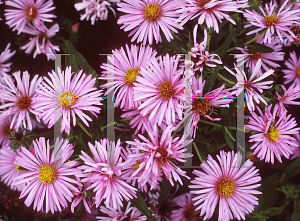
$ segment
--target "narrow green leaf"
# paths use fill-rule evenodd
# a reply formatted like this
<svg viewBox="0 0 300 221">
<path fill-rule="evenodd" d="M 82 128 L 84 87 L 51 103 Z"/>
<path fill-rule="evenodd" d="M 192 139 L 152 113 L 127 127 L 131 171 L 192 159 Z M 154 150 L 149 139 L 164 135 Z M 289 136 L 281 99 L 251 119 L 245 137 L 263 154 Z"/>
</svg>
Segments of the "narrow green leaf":
<svg viewBox="0 0 300 221">
<path fill-rule="evenodd" d="M 224 43 L 220 46 L 218 48 L 216 51 L 217 54 L 222 58 L 224 57 L 231 44 L 234 37 L 235 34 L 236 36 L 236 29 L 234 28 L 233 30 L 226 39 Z"/>
<path fill-rule="evenodd" d="M 274 52 L 274 49 L 271 48 L 265 45 L 254 42 L 252 42 L 252 43 L 248 45 L 248 48 L 253 51 L 261 53 L 270 53 Z"/>
<path fill-rule="evenodd" d="M 149 210 L 147 206 L 147 205 L 139 192 L 136 192 L 137 198 L 132 199 L 131 202 L 139 211 L 150 219 L 154 221 L 158 220 L 152 215 L 152 214 Z"/>
<path fill-rule="evenodd" d="M 300 194 L 296 199 L 294 203 L 294 211 L 291 218 L 291 221 L 300 221 Z"/>
<path fill-rule="evenodd" d="M 164 175 L 163 178 L 163 179 L 160 186 L 161 188 L 160 195 L 158 201 L 158 207 L 159 209 L 162 203 L 166 198 L 168 195 L 170 191 L 170 184 L 168 180 Z"/>
</svg>

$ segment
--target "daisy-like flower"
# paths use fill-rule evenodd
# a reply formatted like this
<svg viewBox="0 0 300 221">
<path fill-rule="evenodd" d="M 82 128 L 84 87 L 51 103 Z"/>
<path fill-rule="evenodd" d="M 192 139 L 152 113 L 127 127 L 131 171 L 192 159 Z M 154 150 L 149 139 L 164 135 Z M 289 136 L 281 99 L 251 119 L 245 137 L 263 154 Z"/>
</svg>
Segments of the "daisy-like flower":
<svg viewBox="0 0 300 221">
<path fill-rule="evenodd" d="M 122 12 L 127 13 L 127 15 L 123 15 L 118 19 L 117 23 L 121 25 L 122 24 L 121 28 L 125 31 L 133 30 L 129 33 L 129 37 L 133 35 L 132 42 L 137 39 L 137 43 L 142 42 L 143 45 L 145 45 L 148 39 L 150 46 L 153 42 L 153 35 L 157 45 L 157 43 L 162 41 L 160 30 L 164 33 L 166 39 L 169 41 L 174 38 L 170 31 L 178 33 L 177 29 L 184 29 L 178 22 L 179 13 L 175 11 L 177 10 L 183 1 L 173 1 L 151 0 L 144 0 L 140 1 L 132 0 L 123 0 L 125 1 L 118 4 L 118 10 Z"/>
<path fill-rule="evenodd" d="M 121 1 L 119 0 L 83 0 L 83 1 L 74 5 L 77 11 L 85 10 L 85 13 L 81 15 L 80 20 L 84 20 L 85 18 L 88 22 L 89 18 L 91 20 L 91 24 L 94 25 L 96 20 L 107 20 L 108 14 L 108 9 L 110 9 L 114 14 L 116 16 L 114 9 L 111 7 L 111 3 L 118 3 Z"/>
<path fill-rule="evenodd" d="M 60 25 L 56 24 L 49 29 L 48 28 L 38 29 L 31 25 L 25 26 L 23 30 L 24 33 L 27 33 L 31 35 L 34 35 L 36 37 L 31 37 L 29 42 L 21 47 L 21 49 L 25 50 L 25 54 L 30 54 L 35 47 L 34 55 L 33 53 L 33 58 L 36 58 L 36 55 L 44 53 L 47 57 L 47 60 L 52 59 L 50 60 L 54 60 L 55 58 L 56 51 L 60 51 L 59 46 L 55 45 L 52 44 L 50 40 L 59 30 L 59 26 Z"/>
<path fill-rule="evenodd" d="M 218 121 L 222 118 L 215 118 L 209 117 L 213 111 L 213 106 L 221 107 L 225 107 L 229 108 L 229 105 L 232 101 L 231 94 L 228 90 L 224 90 L 225 86 L 226 85 L 222 85 L 222 86 L 214 90 L 209 92 L 204 95 L 203 91 L 204 87 L 206 81 L 202 79 L 201 75 L 198 80 L 194 75 L 192 78 L 192 100 L 187 102 L 185 108 L 185 115 L 184 120 L 179 122 L 176 127 L 176 129 L 185 121 L 187 120 L 185 128 L 187 134 L 195 138 L 198 121 L 200 120 L 200 115 L 208 119 L 214 121 Z"/>
<path fill-rule="evenodd" d="M 160 173 L 162 171 L 173 187 L 174 185 L 173 179 L 183 185 L 182 181 L 179 175 L 189 178 L 185 173 L 186 172 L 182 170 L 171 161 L 174 160 L 181 162 L 185 162 L 184 158 L 192 157 L 192 153 L 183 153 L 187 150 L 183 147 L 193 141 L 191 140 L 185 140 L 184 136 L 180 138 L 178 137 L 172 138 L 171 134 L 174 129 L 172 125 L 165 127 L 161 136 L 160 135 L 156 124 L 153 128 L 153 130 L 148 132 L 150 140 L 142 135 L 138 134 L 139 138 L 145 142 L 138 141 L 140 140 L 134 138 L 134 141 L 128 141 L 126 142 L 132 146 L 133 153 L 129 157 L 141 162 L 140 163 L 138 168 L 133 174 L 132 172 L 132 177 L 135 177 L 141 170 L 142 174 L 138 178 L 138 182 L 143 181 L 142 184 L 147 182 L 151 180 L 151 190 L 157 185 Z"/>
<path fill-rule="evenodd" d="M 126 53 L 123 48 L 114 50 L 112 52 L 115 56 L 109 56 L 109 64 L 104 64 L 100 67 L 106 70 L 102 72 L 103 74 L 99 79 L 110 81 L 102 85 L 101 88 L 109 88 L 105 94 L 106 95 L 111 91 L 115 89 L 114 94 L 116 94 L 115 107 L 126 108 L 129 109 L 133 108 L 137 108 L 138 104 L 133 100 L 133 88 L 136 81 L 136 77 L 140 76 L 140 72 L 141 68 L 145 68 L 147 63 L 153 58 L 154 58 L 157 52 L 149 46 L 143 46 L 139 47 L 135 45 L 131 45 L 131 49 L 126 44 Z M 111 76 L 109 76 L 109 72 L 113 72 Z"/>
<path fill-rule="evenodd" d="M 249 35 L 256 33 L 263 30 L 265 31 L 263 42 L 271 43 L 272 38 L 276 34 L 283 43 L 283 36 L 289 39 L 292 41 L 295 37 L 294 33 L 290 29 L 290 25 L 297 24 L 300 18 L 300 10 L 291 10 L 292 5 L 286 7 L 288 0 L 286 0 L 280 8 L 278 12 L 275 12 L 275 8 L 277 8 L 277 4 L 272 1 L 268 4 L 265 5 L 266 12 L 260 5 L 260 10 L 263 15 L 258 14 L 255 10 L 250 11 L 245 9 L 244 16 L 250 23 L 244 26 L 245 28 L 254 26 L 259 27 L 247 33 Z"/>
<path fill-rule="evenodd" d="M 31 24 L 35 27 L 40 28 L 45 28 L 44 22 L 52 22 L 52 18 L 54 18 L 57 16 L 47 13 L 55 9 L 53 5 L 53 0 L 16 0 L 8 0 L 4 3 L 11 8 L 5 9 L 6 24 L 10 26 L 10 28 L 14 27 L 12 31 L 18 30 L 19 35 L 22 31 L 26 24 Z"/>
<path fill-rule="evenodd" d="M 265 162 L 270 162 L 274 165 L 274 154 L 280 163 L 282 163 L 281 157 L 282 155 L 288 158 L 292 153 L 291 146 L 297 145 L 293 141 L 297 140 L 289 135 L 300 133 L 298 132 L 300 128 L 295 128 L 297 125 L 295 118 L 291 118 L 291 115 L 287 115 L 287 110 L 279 112 L 279 106 L 280 105 L 276 104 L 272 114 L 271 111 L 272 105 L 266 106 L 264 115 L 258 107 L 258 109 L 260 116 L 259 116 L 254 112 L 252 113 L 252 117 L 249 118 L 249 125 L 245 125 L 245 128 L 251 130 L 259 132 L 250 136 L 249 142 L 255 142 L 251 147 L 251 149 L 255 149 L 253 153 L 261 160 L 265 159 Z"/>
<path fill-rule="evenodd" d="M 262 180 L 258 173 L 258 170 L 249 159 L 244 164 L 241 168 L 237 168 L 237 158 L 243 156 L 238 156 L 239 153 L 234 153 L 234 151 L 226 153 L 221 150 L 219 155 L 217 155 L 219 165 L 209 154 L 206 162 L 205 160 L 201 165 L 204 172 L 196 170 L 192 171 L 196 176 L 196 178 L 190 182 L 193 183 L 189 187 L 196 190 L 190 191 L 196 196 L 192 199 L 196 201 L 193 205 L 197 206 L 196 210 L 201 210 L 200 216 L 204 215 L 204 220 L 211 218 L 215 210 L 219 201 L 219 214 L 218 221 L 228 221 L 234 218 L 245 220 L 245 214 L 249 214 L 254 210 L 254 206 L 258 204 L 258 198 L 252 194 L 263 194 L 255 189 L 261 185 L 256 183 Z"/>
<path fill-rule="evenodd" d="M 23 72 L 23 75 L 21 79 L 21 72 L 20 71 L 13 73 L 13 75 L 17 84 L 17 88 L 11 78 L 4 79 L 5 85 L 4 84 L 5 89 L 4 94 L 2 94 L 5 103 L 0 106 L 0 109 L 7 108 L 1 114 L 1 121 L 9 115 L 13 116 L 10 125 L 10 129 L 14 128 L 18 128 L 21 126 L 28 130 L 32 130 L 32 121 L 30 117 L 29 112 L 37 116 L 39 113 L 33 109 L 34 99 L 37 95 L 36 91 L 42 80 L 43 79 L 36 74 L 30 83 L 30 75 L 27 71 Z"/>
<path fill-rule="evenodd" d="M 290 60 L 289 58 L 286 62 L 285 60 L 285 65 L 286 65 L 288 69 L 285 69 L 281 71 L 284 73 L 285 82 L 284 83 L 286 84 L 292 82 L 290 81 L 294 81 L 297 85 L 300 85 L 300 56 L 297 60 L 297 56 L 295 52 L 296 51 L 294 51 L 290 53 Z"/>
<path fill-rule="evenodd" d="M 33 146 L 35 152 L 35 156 L 22 146 L 21 151 L 15 160 L 15 164 L 19 165 L 27 170 L 27 172 L 15 178 L 12 184 L 17 185 L 23 184 L 29 182 L 29 183 L 23 190 L 20 195 L 20 198 L 24 198 L 27 194 L 27 197 L 24 203 L 28 208 L 33 202 L 33 209 L 38 211 L 45 211 L 46 213 L 51 210 L 52 213 L 57 210 L 62 211 L 62 207 L 64 208 L 68 206 L 67 201 L 71 202 L 71 200 L 74 195 L 71 191 L 79 192 L 77 188 L 71 184 L 79 184 L 76 180 L 67 176 L 72 176 L 80 174 L 81 170 L 74 168 L 80 164 L 76 161 L 70 161 L 68 160 L 74 151 L 72 146 L 67 139 L 63 140 L 56 140 L 54 148 L 50 156 L 50 145 L 48 139 L 46 144 L 45 137 L 41 137 L 33 142 Z M 44 210 L 44 204 L 46 205 L 46 209 Z"/>
<path fill-rule="evenodd" d="M 11 77 L 7 74 L 11 69 L 10 67 L 12 63 L 6 63 L 5 65 L 5 62 L 11 58 L 15 53 L 15 51 L 12 51 L 12 53 L 10 49 L 9 49 L 11 44 L 9 42 L 6 47 L 4 51 L 0 54 L 0 78 L 6 78 Z"/>
<path fill-rule="evenodd" d="M 293 155 L 290 159 L 292 160 L 300 156 L 300 134 L 298 133 L 299 134 L 295 134 L 295 138 L 298 140 L 295 142 L 295 145 L 291 146 L 291 149 L 293 153 Z"/>
<path fill-rule="evenodd" d="M 300 97 L 300 85 L 296 85 L 295 81 L 287 90 L 284 85 L 281 85 L 282 89 L 283 89 L 284 93 L 282 96 L 280 95 L 276 92 L 277 98 L 279 101 L 279 105 L 280 109 L 279 112 L 283 111 L 285 108 L 284 109 L 284 104 L 299 105 L 300 105 L 300 102 L 294 101 L 295 99 L 299 99 Z"/>
<path fill-rule="evenodd" d="M 233 72 L 228 68 L 224 66 L 224 68 L 234 76 L 237 78 L 237 83 L 233 88 L 233 89 L 237 89 L 231 93 L 236 94 L 237 97 L 243 90 L 245 90 L 245 94 L 247 105 L 248 108 L 251 113 L 255 110 L 255 106 L 253 100 L 254 99 L 256 103 L 260 103 L 261 100 L 267 106 L 267 102 L 259 95 L 263 93 L 263 89 L 268 89 L 272 87 L 272 85 L 273 81 L 269 81 L 259 82 L 262 80 L 266 78 L 274 73 L 274 70 L 269 69 L 269 70 L 257 78 L 253 79 L 258 76 L 259 71 L 261 68 L 261 63 L 262 63 L 261 59 L 259 59 L 256 64 L 252 73 L 249 79 L 249 81 L 244 71 L 240 71 L 239 68 L 235 67 L 236 74 Z M 257 89 L 260 93 L 260 94 L 256 91 Z"/>
<path fill-rule="evenodd" d="M 100 208 L 101 212 L 102 212 L 110 216 L 111 217 L 107 217 L 97 216 L 96 218 L 101 221 L 123 221 L 127 220 L 132 221 L 143 221 L 147 220 L 147 217 L 143 215 L 142 214 L 139 210 L 134 207 L 131 207 L 131 203 L 129 201 L 126 207 L 124 212 L 120 208 L 116 209 L 112 207 L 106 207 L 108 208 L 101 206 Z"/>
<path fill-rule="evenodd" d="M 218 34 L 219 30 L 218 21 L 221 23 L 224 18 L 229 21 L 235 25 L 236 24 L 234 20 L 229 17 L 231 16 L 223 12 L 243 12 L 237 9 L 242 8 L 248 7 L 247 0 L 234 1 L 230 0 L 224 0 L 220 1 L 216 0 L 185 0 L 185 3 L 180 10 L 177 11 L 181 13 L 180 19 L 184 22 L 181 23 L 184 24 L 189 20 L 194 18 L 199 17 L 198 24 L 202 25 L 205 21 L 208 28 L 213 27 Z"/>
<path fill-rule="evenodd" d="M 90 185 L 90 183 L 83 183 L 83 186 L 81 183 L 80 178 L 77 177 L 77 181 L 81 184 L 78 186 L 79 193 L 74 191 L 73 192 L 73 193 L 75 197 L 72 202 L 71 207 L 71 212 L 74 213 L 74 208 L 82 201 L 85 208 L 88 213 L 92 213 L 91 212 L 92 203 L 91 205 L 92 200 L 90 196 L 88 194 L 86 190 Z"/>
<path fill-rule="evenodd" d="M 126 166 L 126 160 L 125 163 L 120 155 L 121 150 L 120 141 L 119 139 L 115 146 L 115 142 L 110 142 L 106 139 L 100 140 L 100 142 L 96 141 L 95 146 L 90 143 L 88 143 L 90 149 L 93 155 L 94 160 L 83 151 L 81 151 L 82 155 L 79 155 L 86 165 L 78 167 L 85 172 L 79 177 L 84 177 L 81 182 L 89 182 L 92 184 L 85 190 L 93 189 L 94 192 L 96 192 L 95 197 L 95 203 L 97 208 L 103 200 L 106 207 L 110 206 L 114 208 L 114 209 L 118 209 L 118 205 L 122 207 L 123 206 L 122 202 L 124 198 L 127 201 L 135 197 L 136 197 L 135 191 L 138 190 L 124 181 L 128 178 L 123 175 L 124 171 L 123 167 Z M 114 156 L 109 157 L 108 153 L 107 148 L 115 148 Z"/>
<path fill-rule="evenodd" d="M 276 68 L 280 67 L 280 64 L 273 62 L 276 61 L 283 61 L 284 59 L 284 55 L 285 53 L 279 50 L 282 50 L 282 46 L 280 40 L 281 39 L 275 38 L 277 39 L 273 39 L 271 43 L 264 43 L 264 46 L 265 45 L 274 50 L 274 52 L 270 53 L 261 53 L 248 49 L 246 45 L 245 48 L 236 47 L 236 49 L 241 50 L 242 53 L 246 55 L 247 56 L 240 56 L 234 55 L 237 59 L 237 63 L 244 65 L 244 61 L 245 62 L 247 67 L 250 67 L 251 71 L 253 71 L 256 65 L 258 60 L 261 59 L 262 61 L 262 68 L 266 71 L 267 71 L 271 68 L 267 67 L 269 66 L 275 69 Z M 261 36 L 256 39 L 257 44 L 258 43 L 263 44 L 263 40 L 263 36 Z M 258 76 L 261 76 L 263 73 L 262 69 L 258 69 Z"/>
<path fill-rule="evenodd" d="M 98 116 L 94 113 L 100 113 L 101 108 L 96 106 L 101 105 L 102 97 L 101 99 L 102 92 L 95 87 L 94 86 L 96 79 L 92 79 L 92 75 L 87 75 L 81 70 L 77 73 L 71 72 L 71 66 L 64 71 L 61 71 L 58 67 L 57 74 L 53 71 L 48 73 L 50 79 L 44 76 L 44 80 L 37 91 L 38 96 L 34 98 L 35 103 L 34 106 L 35 110 L 39 111 L 39 118 L 42 119 L 45 124 L 48 124 L 48 128 L 52 127 L 58 119 L 58 117 L 62 116 L 61 132 L 69 133 L 71 128 L 70 125 L 71 117 L 72 115 L 73 126 L 76 126 L 76 115 L 83 121 L 86 126 L 89 126 L 88 121 L 92 121 L 92 119 L 82 111 L 84 110 L 88 111 L 96 117 Z M 57 114 L 60 112 L 61 110 L 61 114 Z"/>
<path fill-rule="evenodd" d="M 149 120 L 153 124 L 161 125 L 163 119 L 169 125 L 174 124 L 176 119 L 175 114 L 181 121 L 182 117 L 183 105 L 182 105 L 185 98 L 184 93 L 184 82 L 182 78 L 183 69 L 177 69 L 178 67 L 179 55 L 176 59 L 175 55 L 171 57 L 167 54 L 166 56 L 151 60 L 148 67 L 146 69 L 142 68 L 140 74 L 142 75 L 136 77 L 137 83 L 134 83 L 134 101 L 141 102 L 143 103 L 137 109 L 142 111 L 140 113 L 143 117 L 149 114 Z"/>
<path fill-rule="evenodd" d="M 192 197 L 194 196 L 190 193 L 186 193 L 172 199 L 175 203 L 175 207 L 180 207 L 177 209 L 172 211 L 172 221 L 196 221 L 196 217 L 199 216 L 197 211 L 195 211 L 196 207 L 193 204 Z"/>
<path fill-rule="evenodd" d="M 2 147 L 0 150 L 0 171 L 1 181 L 2 181 L 13 189 L 17 189 L 18 191 L 22 191 L 27 183 L 25 183 L 17 185 L 12 185 L 13 179 L 26 172 L 25 170 L 20 169 L 20 166 L 14 163 L 16 156 L 19 156 L 20 150 L 21 149 L 16 150 L 16 152 L 9 147 L 2 145 Z"/>
</svg>

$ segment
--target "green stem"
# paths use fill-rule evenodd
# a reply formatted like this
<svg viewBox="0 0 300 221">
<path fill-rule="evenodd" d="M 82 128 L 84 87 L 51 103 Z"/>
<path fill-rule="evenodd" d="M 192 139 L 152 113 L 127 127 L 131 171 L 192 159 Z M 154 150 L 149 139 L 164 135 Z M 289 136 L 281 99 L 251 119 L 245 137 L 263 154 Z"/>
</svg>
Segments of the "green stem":
<svg viewBox="0 0 300 221">
<path fill-rule="evenodd" d="M 203 161 L 199 151 L 194 141 L 193 144 L 193 145 L 198 157 L 201 162 L 202 164 L 203 162 Z"/>
<path fill-rule="evenodd" d="M 207 124 L 221 128 L 222 127 L 224 126 L 211 122 L 200 119 L 202 120 L 199 121 L 204 123 Z"/>
<path fill-rule="evenodd" d="M 235 83 L 229 80 L 223 76 L 219 73 L 216 75 L 226 82 L 231 85 L 235 85 Z"/>
<path fill-rule="evenodd" d="M 228 132 L 228 128 L 225 126 L 224 128 L 226 132 L 230 137 L 233 141 L 236 141 L 229 131 Z"/>
<path fill-rule="evenodd" d="M 227 52 L 228 52 L 232 51 L 236 49 L 236 47 L 233 47 L 227 50 Z"/>
<path fill-rule="evenodd" d="M 207 38 L 206 49 L 204 50 L 209 51 L 210 41 L 211 37 L 210 32 L 209 30 L 207 33 Z"/>
<path fill-rule="evenodd" d="M 92 136 L 80 122 L 78 122 L 78 124 L 85 133 L 91 138 L 92 138 Z"/>
<path fill-rule="evenodd" d="M 256 40 L 256 39 L 262 35 L 267 31 L 265 30 L 259 34 L 252 39 L 246 42 L 244 45 L 245 46 L 251 43 Z"/>
</svg>

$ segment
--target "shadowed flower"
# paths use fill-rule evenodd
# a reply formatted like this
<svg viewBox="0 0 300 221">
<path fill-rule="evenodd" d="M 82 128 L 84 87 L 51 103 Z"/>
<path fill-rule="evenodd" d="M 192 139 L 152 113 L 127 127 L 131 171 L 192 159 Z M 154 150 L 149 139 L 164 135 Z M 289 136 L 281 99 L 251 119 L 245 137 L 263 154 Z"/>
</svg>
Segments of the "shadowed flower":
<svg viewBox="0 0 300 221">
<path fill-rule="evenodd" d="M 290 159 L 292 160 L 300 156 L 300 134 L 295 134 L 296 140 L 297 140 L 293 146 L 291 144 L 291 149 L 293 153 L 293 155 Z"/>
<path fill-rule="evenodd" d="M 237 161 L 238 157 L 243 158 L 240 154 L 233 151 L 225 153 L 224 151 L 220 151 L 220 157 L 218 154 L 217 156 L 219 164 L 209 154 L 206 161 L 202 162 L 201 166 L 204 172 L 194 170 L 193 172 L 196 176 L 196 178 L 190 182 L 194 185 L 189 185 L 189 188 L 198 189 L 191 191 L 195 196 L 192 201 L 197 201 L 193 204 L 197 206 L 196 210 L 201 210 L 200 216 L 204 215 L 204 220 L 211 218 L 219 201 L 219 210 L 218 221 L 228 221 L 234 218 L 245 220 L 245 214 L 249 214 L 254 210 L 254 206 L 258 204 L 258 198 L 252 194 L 262 194 L 261 192 L 254 189 L 260 186 L 260 184 L 255 184 L 261 180 L 261 178 L 258 173 L 258 170 L 249 159 L 239 168 Z"/>
<path fill-rule="evenodd" d="M 249 35 L 256 33 L 260 31 L 265 31 L 263 42 L 271 43 L 271 39 L 276 34 L 283 43 L 283 37 L 287 37 L 292 42 L 295 37 L 294 33 L 290 30 L 290 26 L 297 23 L 300 18 L 300 10 L 295 10 L 291 9 L 292 5 L 286 7 L 288 0 L 286 0 L 280 8 L 278 12 L 275 12 L 275 8 L 277 8 L 277 4 L 272 1 L 268 4 L 265 4 L 265 10 L 259 5 L 260 10 L 263 15 L 258 14 L 257 12 L 253 10 L 251 11 L 245 10 L 244 17 L 251 23 L 244 26 L 245 28 L 254 26 L 259 27 L 251 31 L 246 34 Z"/>
<path fill-rule="evenodd" d="M 261 160 L 265 159 L 265 162 L 270 162 L 274 165 L 274 154 L 280 163 L 282 163 L 281 157 L 282 155 L 289 158 L 292 153 L 291 146 L 298 146 L 295 144 L 296 138 L 289 136 L 291 135 L 299 133 L 300 128 L 295 128 L 297 125 L 295 118 L 291 118 L 291 114 L 287 116 L 287 110 L 279 112 L 279 106 L 280 105 L 276 104 L 272 114 L 271 111 L 272 105 L 266 106 L 264 115 L 258 107 L 258 109 L 260 116 L 253 112 L 251 117 L 249 119 L 249 125 L 245 125 L 245 128 L 250 130 L 257 131 L 258 133 L 251 135 L 249 142 L 255 142 L 250 149 L 256 149 L 253 153 Z"/>
<path fill-rule="evenodd" d="M 31 24 L 36 28 L 40 29 L 45 27 L 44 22 L 52 22 L 52 18 L 54 18 L 57 16 L 47 13 L 55 9 L 53 5 L 53 0 L 8 0 L 4 3 L 11 8 L 5 9 L 6 24 L 10 26 L 10 28 L 14 27 L 12 31 L 18 30 L 19 35 L 22 31 L 26 24 Z"/>
<path fill-rule="evenodd" d="M 35 47 L 34 55 L 33 53 L 33 58 L 36 58 L 36 55 L 44 53 L 47 57 L 47 60 L 52 59 L 50 60 L 54 60 L 55 58 L 56 51 L 60 51 L 59 46 L 53 45 L 50 40 L 59 30 L 59 26 L 60 25 L 56 24 L 49 29 L 45 27 L 46 28 L 40 29 L 36 29 L 34 26 L 30 25 L 24 27 L 23 32 L 32 35 L 36 36 L 35 37 L 31 37 L 29 42 L 21 47 L 21 49 L 25 50 L 25 54 L 30 54 Z"/>
<path fill-rule="evenodd" d="M 194 196 L 190 193 L 186 193 L 172 199 L 175 203 L 175 208 L 178 207 L 180 207 L 179 208 L 172 211 L 172 221 L 197 221 L 197 219 L 195 218 L 199 217 L 199 215 L 197 211 L 195 211 L 196 207 L 193 204 L 192 197 Z"/>
<path fill-rule="evenodd" d="M 134 0 L 123 0 L 125 1 L 118 4 L 118 10 L 128 14 L 120 16 L 117 23 L 121 25 L 121 29 L 127 32 L 127 31 L 132 30 L 129 34 L 129 37 L 133 35 L 132 42 L 137 39 L 137 43 L 142 42 L 143 45 L 145 45 L 148 39 L 150 46 L 153 42 L 153 35 L 157 45 L 157 43 L 162 41 L 160 30 L 164 33 L 166 39 L 169 41 L 174 38 L 171 31 L 178 33 L 177 29 L 183 29 L 181 25 L 177 22 L 179 15 L 176 11 L 182 2 L 182 0 L 176 1 L 149 0 L 144 0 L 140 1 Z"/>
<path fill-rule="evenodd" d="M 64 71 L 57 69 L 57 75 L 54 71 L 48 73 L 50 79 L 44 76 L 44 80 L 37 91 L 38 96 L 34 98 L 35 103 L 34 108 L 41 113 L 37 116 L 43 120 L 46 125 L 48 122 L 48 128 L 51 128 L 60 117 L 62 118 L 61 132 L 69 133 L 71 128 L 70 124 L 72 116 L 73 126 L 76 126 L 76 115 L 83 121 L 86 126 L 89 126 L 88 122 L 93 120 L 83 112 L 83 110 L 88 111 L 96 117 L 98 116 L 94 113 L 100 113 L 101 108 L 96 106 L 102 105 L 101 102 L 104 98 L 101 98 L 102 92 L 95 87 L 94 86 L 96 79 L 92 79 L 92 75 L 87 75 L 81 70 L 77 73 L 71 72 L 71 66 Z"/>
<path fill-rule="evenodd" d="M 293 83 L 287 90 L 284 85 L 281 85 L 282 89 L 283 89 L 284 93 L 282 96 L 280 95 L 276 92 L 277 98 L 279 101 L 279 112 L 284 111 L 285 109 L 284 104 L 296 105 L 300 105 L 300 102 L 294 101 L 295 99 L 299 99 L 300 97 L 300 85 L 296 85 L 296 84 L 294 81 Z"/>
<path fill-rule="evenodd" d="M 12 184 L 17 185 L 23 184 L 29 182 L 29 184 L 25 187 L 21 193 L 20 198 L 24 198 L 27 194 L 27 197 L 24 203 L 28 208 L 33 202 L 33 209 L 38 211 L 45 211 L 46 213 L 51 210 L 52 213 L 57 210 L 62 211 L 62 207 L 64 208 L 68 207 L 67 201 L 71 202 L 73 196 L 72 190 L 78 192 L 78 189 L 71 184 L 79 184 L 76 180 L 68 177 L 71 176 L 77 175 L 82 172 L 76 168 L 72 168 L 80 164 L 76 161 L 70 161 L 68 160 L 74 151 L 72 146 L 67 139 L 63 140 L 56 140 L 53 151 L 50 156 L 50 145 L 48 139 L 46 144 L 45 137 L 41 137 L 33 142 L 36 157 L 25 148 L 21 147 L 20 155 L 16 157 L 15 164 L 19 165 L 27 170 L 27 172 L 15 178 Z M 46 209 L 44 210 L 44 205 L 46 205 Z"/>
<path fill-rule="evenodd" d="M 298 85 L 300 85 L 300 56 L 297 60 L 297 56 L 295 52 L 296 51 L 294 51 L 290 53 L 290 58 L 287 60 L 286 60 L 284 64 L 286 65 L 288 69 L 285 69 L 281 71 L 284 73 L 285 82 L 284 82 L 285 84 L 289 83 L 293 81 Z"/>
<path fill-rule="evenodd" d="M 11 53 L 10 48 L 9 50 L 11 44 L 9 42 L 6 47 L 4 51 L 0 54 L 0 78 L 7 78 L 11 76 L 6 73 L 10 72 L 11 68 L 10 67 L 12 63 L 6 63 L 5 65 L 5 62 L 11 58 L 15 53 L 15 51 L 12 51 Z"/>
</svg>

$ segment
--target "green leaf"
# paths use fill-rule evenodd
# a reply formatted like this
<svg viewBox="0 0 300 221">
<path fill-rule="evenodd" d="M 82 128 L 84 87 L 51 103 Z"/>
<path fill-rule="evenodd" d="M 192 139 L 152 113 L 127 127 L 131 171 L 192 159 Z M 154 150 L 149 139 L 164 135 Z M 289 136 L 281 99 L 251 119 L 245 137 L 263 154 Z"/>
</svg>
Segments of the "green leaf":
<svg viewBox="0 0 300 221">
<path fill-rule="evenodd" d="M 291 221 L 300 221 L 300 194 L 296 199 L 294 203 L 294 211 L 291 218 Z"/>
<path fill-rule="evenodd" d="M 139 192 L 136 192 L 137 198 L 132 199 L 131 202 L 139 211 L 150 219 L 154 221 L 158 220 L 152 215 L 152 214 L 149 210 L 147 205 Z"/>
<path fill-rule="evenodd" d="M 222 129 L 226 142 L 231 149 L 233 150 L 235 145 L 234 144 L 235 140 L 231 134 L 228 130 L 227 127 L 222 127 Z"/>
<path fill-rule="evenodd" d="M 248 45 L 248 48 L 253 51 L 261 53 L 270 53 L 274 52 L 274 49 L 271 48 L 265 45 L 254 42 L 252 42 L 252 43 Z"/>
<path fill-rule="evenodd" d="M 159 209 L 161 205 L 164 200 L 165 200 L 168 195 L 170 191 L 170 185 L 168 179 L 164 176 L 163 175 L 163 179 L 161 183 L 161 184 L 160 188 L 161 187 L 160 195 L 158 201 L 158 207 Z"/>
<path fill-rule="evenodd" d="M 270 217 L 275 216 L 281 214 L 284 210 L 286 206 L 287 205 L 283 205 L 279 207 L 270 207 L 266 209 L 266 211 L 265 215 L 269 216 Z"/>
<path fill-rule="evenodd" d="M 300 169 L 300 157 L 297 158 L 297 159 L 292 162 L 289 166 L 287 166 L 283 172 L 284 173 L 289 177 L 287 178 L 291 178 L 299 174 L 300 172 L 299 167 Z"/>
<path fill-rule="evenodd" d="M 224 43 L 223 41 L 223 44 L 221 46 L 220 45 L 216 51 L 217 54 L 222 58 L 224 57 L 231 44 L 234 37 L 235 34 L 236 36 L 236 30 L 235 27 L 226 39 Z"/>
</svg>

